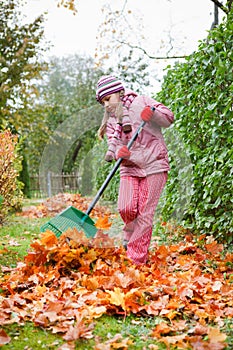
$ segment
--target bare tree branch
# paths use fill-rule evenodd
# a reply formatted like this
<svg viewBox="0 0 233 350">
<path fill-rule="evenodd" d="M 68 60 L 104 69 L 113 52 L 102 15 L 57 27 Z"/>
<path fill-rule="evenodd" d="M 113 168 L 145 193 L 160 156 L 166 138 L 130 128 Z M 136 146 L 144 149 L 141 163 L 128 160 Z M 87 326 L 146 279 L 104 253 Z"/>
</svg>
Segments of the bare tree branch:
<svg viewBox="0 0 233 350">
<path fill-rule="evenodd" d="M 117 42 L 121 44 L 126 45 L 131 48 L 133 49 L 137 49 L 143 52 L 148 58 L 152 59 L 163 60 L 168 59 L 172 59 L 185 58 L 189 55 L 172 56 L 153 56 L 149 54 L 148 53 L 146 50 L 136 45 L 132 45 L 129 43 L 123 41 L 117 40 Z"/>
<path fill-rule="evenodd" d="M 211 0 L 214 4 L 220 8 L 221 10 L 227 14 L 229 13 L 229 11 L 220 1 L 216 0 Z"/>
</svg>

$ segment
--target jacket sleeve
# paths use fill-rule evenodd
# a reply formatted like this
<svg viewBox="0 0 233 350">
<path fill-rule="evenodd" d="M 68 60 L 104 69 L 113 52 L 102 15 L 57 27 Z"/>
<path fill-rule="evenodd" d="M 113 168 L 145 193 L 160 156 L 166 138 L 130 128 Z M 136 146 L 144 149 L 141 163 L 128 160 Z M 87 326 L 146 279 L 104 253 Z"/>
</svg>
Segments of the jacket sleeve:
<svg viewBox="0 0 233 350">
<path fill-rule="evenodd" d="M 174 121 L 174 115 L 167 107 L 160 103 L 160 104 L 153 106 L 156 108 L 153 115 L 152 120 L 154 120 L 155 123 L 162 127 L 169 127 Z"/>
<path fill-rule="evenodd" d="M 155 109 L 154 113 L 152 117 L 152 121 L 156 122 L 155 123 L 161 127 L 169 127 L 174 121 L 174 115 L 170 109 L 161 103 L 154 100 L 155 99 L 147 98 L 145 102 L 146 102 L 146 105 L 148 105 L 151 107 L 155 107 Z"/>
<path fill-rule="evenodd" d="M 109 150 L 115 153 L 114 131 L 114 129 L 112 125 L 108 123 L 106 129 L 107 142 L 108 146 L 108 150 Z"/>
<path fill-rule="evenodd" d="M 108 146 L 108 150 L 114 152 L 115 154 L 116 146 L 118 141 L 121 137 L 122 129 L 122 125 L 118 123 L 116 124 L 115 129 L 112 124 L 108 123 L 106 129 L 106 133 Z"/>
</svg>

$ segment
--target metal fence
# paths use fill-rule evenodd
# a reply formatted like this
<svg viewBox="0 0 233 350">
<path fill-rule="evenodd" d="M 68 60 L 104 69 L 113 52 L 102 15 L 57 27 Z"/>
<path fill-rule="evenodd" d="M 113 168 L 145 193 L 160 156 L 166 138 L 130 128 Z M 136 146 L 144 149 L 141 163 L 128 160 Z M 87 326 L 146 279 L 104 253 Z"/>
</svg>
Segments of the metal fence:
<svg viewBox="0 0 233 350">
<path fill-rule="evenodd" d="M 79 192 L 79 177 L 77 173 L 69 173 L 55 174 L 51 172 L 47 172 L 49 173 L 45 176 L 33 175 L 30 176 L 30 194 L 31 198 L 41 198 L 50 197 L 59 193 L 67 192 L 70 193 L 75 193 Z"/>
</svg>

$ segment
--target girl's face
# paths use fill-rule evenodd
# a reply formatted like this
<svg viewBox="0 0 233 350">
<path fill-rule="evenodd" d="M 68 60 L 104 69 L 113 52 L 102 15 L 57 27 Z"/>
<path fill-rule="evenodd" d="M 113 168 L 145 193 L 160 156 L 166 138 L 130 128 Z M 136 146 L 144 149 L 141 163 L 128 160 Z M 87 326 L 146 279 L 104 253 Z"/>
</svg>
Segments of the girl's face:
<svg viewBox="0 0 233 350">
<path fill-rule="evenodd" d="M 109 113 L 114 113 L 117 107 L 120 102 L 120 94 L 119 92 L 109 95 L 105 96 L 101 101 L 102 104 Z"/>
</svg>

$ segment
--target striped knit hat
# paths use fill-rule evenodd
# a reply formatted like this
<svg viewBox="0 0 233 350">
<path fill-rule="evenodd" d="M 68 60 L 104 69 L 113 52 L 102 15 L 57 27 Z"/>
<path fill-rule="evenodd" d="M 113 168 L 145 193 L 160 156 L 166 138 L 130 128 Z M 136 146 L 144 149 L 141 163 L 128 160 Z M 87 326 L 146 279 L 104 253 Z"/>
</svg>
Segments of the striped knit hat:
<svg viewBox="0 0 233 350">
<path fill-rule="evenodd" d="M 106 96 L 120 91 L 125 89 L 121 81 L 113 76 L 107 75 L 109 76 L 102 76 L 99 80 L 97 84 L 96 96 L 96 100 L 100 103 L 101 103 L 101 100 Z"/>
</svg>

